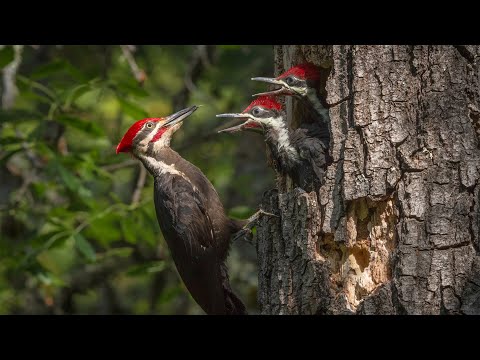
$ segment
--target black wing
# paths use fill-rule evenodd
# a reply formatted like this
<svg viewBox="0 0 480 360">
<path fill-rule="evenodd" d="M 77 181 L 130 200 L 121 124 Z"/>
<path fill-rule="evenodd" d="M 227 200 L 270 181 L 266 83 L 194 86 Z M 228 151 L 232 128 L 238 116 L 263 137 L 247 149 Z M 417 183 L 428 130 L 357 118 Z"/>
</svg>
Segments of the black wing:
<svg viewBox="0 0 480 360">
<path fill-rule="evenodd" d="M 308 170 L 312 173 L 306 176 L 306 181 L 318 184 L 324 183 L 323 182 L 324 175 L 327 164 L 328 152 L 327 144 L 318 137 L 320 130 L 315 126 L 305 126 L 294 131 L 292 135 L 292 141 L 296 146 L 300 156 L 309 166 Z"/>
<path fill-rule="evenodd" d="M 225 314 L 225 294 L 222 286 L 221 261 L 215 246 L 216 242 L 214 229 L 205 205 L 205 199 L 190 182 L 179 175 L 165 175 L 160 179 L 155 180 L 155 203 L 157 218 L 179 273 L 191 295 L 207 314 Z"/>
</svg>

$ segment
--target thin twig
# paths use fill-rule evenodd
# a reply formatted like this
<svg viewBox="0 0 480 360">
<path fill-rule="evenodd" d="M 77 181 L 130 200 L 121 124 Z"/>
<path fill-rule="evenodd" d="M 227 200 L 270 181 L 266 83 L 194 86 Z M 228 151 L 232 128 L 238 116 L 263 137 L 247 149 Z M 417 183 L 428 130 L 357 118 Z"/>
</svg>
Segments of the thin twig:
<svg viewBox="0 0 480 360">
<path fill-rule="evenodd" d="M 207 68 L 212 65 L 216 47 L 213 45 L 200 45 L 195 48 L 186 71 L 184 81 L 184 85 L 180 91 L 174 96 L 173 103 L 175 110 L 186 106 L 190 95 L 196 88 L 196 84 Z"/>
<path fill-rule="evenodd" d="M 137 205 L 139 202 L 141 197 L 141 193 L 145 185 L 146 180 L 147 172 L 145 168 L 142 164 L 140 164 L 140 168 L 139 175 L 137 181 L 136 186 L 132 195 L 131 204 L 132 205 Z"/>
<path fill-rule="evenodd" d="M 26 141 L 22 141 L 22 148 L 24 151 L 27 158 L 30 162 L 33 168 L 36 169 L 41 169 L 43 165 L 41 161 L 37 156 L 31 149 L 29 145 Z M 18 138 L 22 138 L 22 134 L 19 128 L 17 126 L 15 129 L 15 133 Z"/>
<path fill-rule="evenodd" d="M 203 65 L 205 68 L 209 68 L 212 66 L 208 48 L 207 45 L 198 45 L 197 47 L 201 61 L 202 61 Z"/>
<path fill-rule="evenodd" d="M 23 45 L 13 45 L 14 51 L 14 57 L 13 61 L 3 68 L 3 83 L 2 106 L 3 109 L 10 109 L 14 105 L 15 99 L 18 93 L 15 81 L 18 68 L 20 65 L 22 58 Z"/>
<path fill-rule="evenodd" d="M 131 45 L 120 45 L 121 48 L 124 56 L 126 59 L 136 80 L 141 84 L 143 84 L 146 79 L 146 75 L 143 69 L 140 68 L 137 63 L 133 55 L 134 50 L 135 52 L 135 47 Z"/>
</svg>

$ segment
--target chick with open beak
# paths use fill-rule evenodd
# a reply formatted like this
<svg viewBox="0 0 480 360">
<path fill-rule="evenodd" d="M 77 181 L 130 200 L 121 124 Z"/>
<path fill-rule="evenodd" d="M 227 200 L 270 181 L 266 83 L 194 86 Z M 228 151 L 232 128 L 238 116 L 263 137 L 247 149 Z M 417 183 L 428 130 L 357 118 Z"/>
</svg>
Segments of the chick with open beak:
<svg viewBox="0 0 480 360">
<path fill-rule="evenodd" d="M 215 115 L 216 117 L 225 118 L 237 118 L 245 121 L 239 125 L 220 130 L 219 133 L 227 132 L 229 133 L 233 133 L 241 131 L 250 131 L 264 134 L 267 126 L 274 123 L 280 124 L 282 120 L 282 116 L 281 112 L 282 108 L 280 104 L 272 97 L 268 96 L 261 96 L 255 100 L 241 113 L 228 113 Z"/>
<path fill-rule="evenodd" d="M 326 164 L 327 144 L 323 141 L 318 126 L 305 125 L 297 129 L 290 128 L 287 124 L 284 110 L 282 106 L 274 97 L 263 95 L 254 100 L 242 113 L 220 114 L 216 117 L 239 118 L 246 120 L 242 124 L 222 130 L 222 132 L 235 132 L 250 129 L 253 124 L 256 128 L 261 129 L 268 147 L 272 155 L 274 169 L 281 175 L 289 175 L 296 185 L 307 191 L 318 190 L 323 181 Z"/>
<path fill-rule="evenodd" d="M 270 96 L 277 95 L 281 95 L 301 97 L 305 97 L 316 94 L 320 79 L 320 72 L 318 67 L 309 63 L 299 65 L 295 66 L 275 78 L 263 77 L 255 77 L 251 80 L 264 82 L 279 86 L 279 88 L 274 90 L 253 95 L 253 96 L 270 95 Z"/>
</svg>

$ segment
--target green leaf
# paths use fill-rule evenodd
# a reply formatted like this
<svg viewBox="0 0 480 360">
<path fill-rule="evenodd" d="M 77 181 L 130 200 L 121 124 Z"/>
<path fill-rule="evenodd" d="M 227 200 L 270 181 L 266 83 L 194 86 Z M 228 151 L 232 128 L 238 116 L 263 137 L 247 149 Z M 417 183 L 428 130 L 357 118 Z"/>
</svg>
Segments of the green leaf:
<svg viewBox="0 0 480 360">
<path fill-rule="evenodd" d="M 97 124 L 92 121 L 86 121 L 79 118 L 74 117 L 65 115 L 61 115 L 57 117 L 56 116 L 55 120 L 66 125 L 80 130 L 92 135 L 99 137 L 104 135 L 103 131 Z"/>
<path fill-rule="evenodd" d="M 127 276 L 138 276 L 162 271 L 166 268 L 166 264 L 165 261 L 153 261 L 143 264 L 137 265 L 130 267 L 128 271 L 126 273 Z"/>
<path fill-rule="evenodd" d="M 37 273 L 36 272 L 36 276 L 39 281 L 44 285 L 49 286 L 56 286 L 61 287 L 66 285 L 64 281 L 54 274 L 50 272 L 45 272 L 41 271 Z"/>
<path fill-rule="evenodd" d="M 49 216 L 48 221 L 50 223 L 59 227 L 59 228 L 64 230 L 68 228 L 65 223 L 64 220 L 55 216 Z"/>
<path fill-rule="evenodd" d="M 24 85 L 30 89 L 31 90 L 35 89 L 41 92 L 48 98 L 51 100 L 56 101 L 57 97 L 56 93 L 51 89 L 45 85 L 39 82 L 34 81 L 26 77 L 21 75 L 17 75 L 17 78 L 19 86 L 23 86 Z M 36 95 L 33 91 L 30 95 Z"/>
<path fill-rule="evenodd" d="M 40 272 L 36 274 L 37 278 L 39 279 L 41 283 L 48 286 L 52 284 L 52 280 L 48 273 Z"/>
<path fill-rule="evenodd" d="M 60 237 L 56 235 L 59 235 L 62 231 L 63 233 L 63 229 L 59 229 L 61 230 L 50 231 L 46 233 L 40 235 L 36 235 L 33 237 L 28 239 L 28 243 L 34 248 L 38 247 L 42 247 L 46 245 L 49 241 L 49 240 L 55 236 L 55 237 L 59 238 Z M 68 235 L 67 238 L 69 237 Z"/>
<path fill-rule="evenodd" d="M 89 261 L 94 262 L 96 259 L 96 254 L 95 250 L 91 244 L 79 233 L 75 234 L 74 235 L 75 245 L 76 247 L 83 256 Z"/>
<path fill-rule="evenodd" d="M 120 240 L 122 238 L 122 234 L 121 229 L 119 223 L 119 215 L 115 213 L 109 213 L 104 216 L 97 218 L 91 222 L 89 226 L 84 231 L 89 238 L 93 238 L 97 240 L 97 242 L 106 247 L 112 242 Z"/>
<path fill-rule="evenodd" d="M 31 185 L 32 190 L 33 190 L 36 195 L 37 196 L 41 198 L 44 196 L 47 190 L 47 186 L 44 183 L 40 182 L 33 182 Z"/>
<path fill-rule="evenodd" d="M 121 225 L 122 231 L 126 241 L 132 244 L 138 243 L 137 242 L 137 240 L 138 232 L 136 231 L 138 226 L 138 222 L 135 222 L 133 218 L 131 216 L 127 216 L 121 221 Z"/>
<path fill-rule="evenodd" d="M 78 194 L 82 197 L 86 197 L 87 198 L 93 196 L 90 190 L 82 186 L 81 181 L 71 172 L 66 168 L 58 161 L 56 161 L 54 166 L 61 178 L 65 185 L 69 190 Z"/>
<path fill-rule="evenodd" d="M 164 262 L 162 262 L 157 265 L 152 266 L 146 271 L 149 273 L 155 273 L 163 271 L 166 267 L 166 263 Z"/>
<path fill-rule="evenodd" d="M 48 250 L 40 252 L 36 257 L 36 259 L 41 266 L 53 274 L 57 276 L 61 276 L 70 269 L 70 266 L 75 262 L 77 255 L 75 251 L 72 251 L 72 246 L 69 244 L 66 246 L 51 248 Z"/>
<path fill-rule="evenodd" d="M 232 208 L 229 211 L 229 216 L 236 218 L 244 219 L 251 215 L 253 209 L 247 206 L 237 206 Z"/>
<path fill-rule="evenodd" d="M 20 146 L 20 148 L 14 149 L 10 151 L 5 153 L 4 155 L 0 157 L 0 165 L 2 165 L 6 163 L 10 158 L 11 157 L 17 153 L 22 151 L 23 150 Z"/>
<path fill-rule="evenodd" d="M 82 71 L 80 71 L 78 67 L 73 65 L 68 61 L 64 61 L 66 62 L 65 67 L 66 70 L 70 76 L 71 76 L 79 82 L 85 82 L 89 79 L 88 78 Z"/>
<path fill-rule="evenodd" d="M 0 122 L 11 122 L 16 124 L 21 121 L 26 121 L 37 120 L 43 118 L 43 114 L 39 112 L 25 110 L 17 109 L 10 110 L 4 110 L 0 111 Z"/>
<path fill-rule="evenodd" d="M 139 119 L 146 118 L 148 117 L 148 113 L 139 106 L 131 102 L 126 100 L 119 97 L 117 98 L 121 106 L 121 109 L 128 115 L 135 119 Z"/>
<path fill-rule="evenodd" d="M 127 247 L 122 247 L 120 248 L 116 248 L 110 249 L 105 252 L 104 256 L 108 257 L 112 256 L 113 257 L 128 257 L 132 254 L 133 250 L 133 248 Z"/>
<path fill-rule="evenodd" d="M 147 91 L 141 87 L 140 86 L 139 84 L 135 82 L 120 81 L 116 83 L 111 86 L 118 91 L 118 90 L 125 94 L 127 94 L 139 97 L 146 97 L 149 95 Z"/>
<path fill-rule="evenodd" d="M 85 93 L 86 93 L 91 90 L 91 88 L 89 84 L 82 84 L 74 87 L 68 90 L 62 94 L 62 99 L 66 108 L 69 108 L 73 102 Z"/>
<path fill-rule="evenodd" d="M 88 189 L 82 186 L 81 185 L 78 189 L 78 194 L 81 198 L 86 199 L 92 197 L 92 192 Z"/>
<path fill-rule="evenodd" d="M 78 179 L 62 165 L 61 165 L 58 161 L 56 165 L 59 174 L 62 180 L 68 189 L 72 191 L 77 191 L 80 186 L 80 183 Z"/>
<path fill-rule="evenodd" d="M 65 60 L 53 60 L 53 61 L 46 63 L 48 64 L 41 65 L 36 67 L 34 71 L 32 71 L 29 77 L 32 79 L 36 80 L 48 77 L 49 76 L 54 75 L 60 72 L 61 72 L 67 68 L 67 64 Z"/>
<path fill-rule="evenodd" d="M 7 46 L 0 50 L 0 68 L 3 68 L 14 60 L 14 51 L 13 46 Z"/>
<path fill-rule="evenodd" d="M 17 137 L 11 136 L 5 136 L 7 137 L 0 138 L 0 145 L 4 145 L 13 144 L 19 143 L 23 141 L 23 139 Z"/>
<path fill-rule="evenodd" d="M 170 302 L 176 297 L 184 292 L 183 286 L 179 285 L 175 285 L 177 286 L 170 287 L 164 290 L 158 299 L 158 303 L 161 304 L 165 304 Z"/>
</svg>

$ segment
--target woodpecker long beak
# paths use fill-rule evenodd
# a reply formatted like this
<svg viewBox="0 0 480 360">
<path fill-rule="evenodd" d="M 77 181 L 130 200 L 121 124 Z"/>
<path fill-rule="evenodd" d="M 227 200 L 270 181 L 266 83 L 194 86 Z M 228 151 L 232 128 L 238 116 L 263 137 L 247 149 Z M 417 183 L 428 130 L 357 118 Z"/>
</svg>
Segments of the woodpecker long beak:
<svg viewBox="0 0 480 360">
<path fill-rule="evenodd" d="M 225 113 L 223 114 L 217 114 L 216 117 L 221 118 L 241 118 L 246 119 L 250 118 L 249 114 L 245 113 Z"/>
<path fill-rule="evenodd" d="M 199 106 L 193 105 L 193 106 L 181 110 L 165 118 L 165 121 L 162 127 L 168 126 L 172 126 L 182 121 L 189 116 L 199 108 Z"/>
<path fill-rule="evenodd" d="M 226 132 L 229 133 L 233 133 L 246 130 L 262 133 L 264 132 L 263 125 L 259 122 L 255 120 L 251 114 L 245 113 L 228 113 L 224 114 L 219 114 L 215 117 L 232 118 L 239 118 L 247 120 L 238 125 L 234 126 L 224 129 L 218 131 L 218 133 L 222 133 Z"/>
<path fill-rule="evenodd" d="M 244 130 L 244 127 L 245 123 L 242 123 L 236 126 L 231 127 L 224 129 L 218 131 L 218 133 L 224 133 L 224 132 L 228 133 L 232 133 L 239 132 Z"/>
<path fill-rule="evenodd" d="M 284 86 L 284 82 L 275 78 L 261 77 L 254 77 L 250 80 L 264 82 L 276 85 Z"/>
<path fill-rule="evenodd" d="M 259 77 L 255 77 L 250 80 L 257 81 L 268 83 L 280 86 L 280 88 L 278 89 L 273 90 L 252 95 L 253 97 L 267 95 L 290 95 L 292 94 L 291 90 L 289 90 L 288 86 L 284 81 L 276 79 L 277 78 Z"/>
<path fill-rule="evenodd" d="M 225 113 L 223 114 L 217 114 L 216 117 L 219 118 L 241 118 L 246 120 L 250 118 L 249 114 L 237 113 Z M 231 127 L 224 129 L 218 131 L 218 133 L 222 133 L 224 132 L 231 133 L 238 132 L 244 130 L 244 125 L 246 121 L 236 126 Z"/>
</svg>

